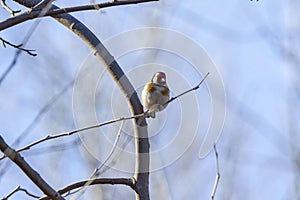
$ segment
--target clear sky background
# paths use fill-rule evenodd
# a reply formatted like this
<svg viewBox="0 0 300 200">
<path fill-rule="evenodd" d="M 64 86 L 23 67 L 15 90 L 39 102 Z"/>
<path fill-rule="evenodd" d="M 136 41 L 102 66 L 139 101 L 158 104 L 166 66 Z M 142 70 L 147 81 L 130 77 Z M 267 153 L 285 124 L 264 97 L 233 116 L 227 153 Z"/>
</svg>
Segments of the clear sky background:
<svg viewBox="0 0 300 200">
<path fill-rule="evenodd" d="M 226 96 L 226 116 L 222 133 L 217 145 L 219 154 L 221 179 L 216 194 L 216 199 L 224 200 L 249 199 L 271 199 L 275 200 L 300 198 L 299 163 L 299 100 L 300 96 L 299 83 L 299 2 L 295 0 L 283 1 L 258 1 L 242 0 L 220 1 L 163 0 L 158 2 L 109 8 L 98 11 L 89 11 L 72 14 L 89 28 L 99 39 L 104 42 L 115 57 L 122 48 L 132 50 L 135 42 L 142 41 L 141 48 L 128 52 L 124 52 L 117 60 L 139 92 L 145 83 L 150 80 L 154 72 L 162 70 L 167 73 L 167 80 L 173 96 L 197 84 L 204 75 L 201 70 L 207 63 L 203 61 L 199 66 L 193 66 L 187 57 L 157 48 L 148 49 L 144 46 L 173 42 L 175 47 L 195 57 L 199 56 L 198 52 L 190 52 L 189 43 L 182 43 L 157 32 L 118 40 L 125 32 L 152 27 L 165 28 L 190 39 L 206 52 L 221 76 Z M 47 17 L 37 20 L 31 20 L 0 32 L 0 37 L 16 44 L 21 43 L 32 27 L 36 27 L 26 45 L 27 49 L 35 49 L 38 56 L 33 57 L 22 52 L 14 67 L 0 86 L 0 135 L 15 148 L 19 148 L 50 134 L 55 134 L 119 117 L 129 115 L 127 104 L 102 64 L 98 62 L 84 43 L 74 34 L 51 18 Z M 152 166 L 162 166 L 151 174 L 151 199 L 209 199 L 215 178 L 216 167 L 214 154 L 210 153 L 204 160 L 199 158 L 199 150 L 212 116 L 212 99 L 216 98 L 209 93 L 210 85 L 206 84 L 192 94 L 185 96 L 171 104 L 153 120 L 149 120 L 149 133 L 151 137 Z M 118 124 L 81 134 L 46 142 L 22 154 L 29 163 L 55 188 L 60 188 L 77 181 L 87 179 L 99 163 L 109 152 L 118 130 Z M 102 177 L 128 177 L 132 175 L 134 142 L 130 140 L 132 133 L 131 122 L 125 122 L 118 147 L 126 149 L 113 156 L 118 159 L 112 170 L 107 170 Z M 19 185 L 38 195 L 42 195 L 39 191 L 21 171 L 7 160 L 0 161 L 0 196 L 3 197 Z M 112 199 L 134 199 L 133 191 L 122 186 L 93 187 L 85 192 L 81 199 Z M 16 50 L 8 46 L 0 49 L 1 75 L 13 61 Z M 60 96 L 38 120 L 34 120 L 43 107 L 66 86 L 75 78 L 77 85 L 71 85 L 67 91 Z M 75 4 L 59 0 L 54 3 L 60 7 L 67 7 Z M 0 9 L 0 20 L 10 17 L 5 10 Z M 30 199 L 21 193 L 10 199 Z M 79 6 L 90 2 L 73 1 Z M 12 2 L 7 2 L 14 8 L 19 7 Z M 20 141 L 14 145 L 15 140 L 20 137 Z"/>
</svg>

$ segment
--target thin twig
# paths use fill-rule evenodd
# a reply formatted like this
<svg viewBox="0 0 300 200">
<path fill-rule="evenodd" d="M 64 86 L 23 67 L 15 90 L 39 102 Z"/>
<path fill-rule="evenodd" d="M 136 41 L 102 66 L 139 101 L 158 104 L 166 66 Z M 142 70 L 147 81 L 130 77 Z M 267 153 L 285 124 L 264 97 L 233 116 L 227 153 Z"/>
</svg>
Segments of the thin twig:
<svg viewBox="0 0 300 200">
<path fill-rule="evenodd" d="M 207 72 L 207 73 L 204 77 L 195 87 L 188 90 L 174 97 L 173 97 L 163 104 L 164 107 L 166 105 L 178 98 L 192 91 L 197 90 L 207 77 L 209 74 L 209 72 Z"/>
<path fill-rule="evenodd" d="M 19 188 L 19 190 L 24 192 L 29 196 L 37 199 L 40 198 L 40 197 L 33 194 L 32 194 L 25 189 L 23 188 Z"/>
<path fill-rule="evenodd" d="M 25 193 L 29 196 L 37 199 L 40 197 L 38 196 L 37 196 L 29 192 L 25 189 L 20 187 L 19 185 L 18 187 L 17 187 L 11 192 L 6 196 L 1 199 L 2 200 L 8 200 L 11 196 L 19 191 L 21 191 Z"/>
<path fill-rule="evenodd" d="M 19 190 L 20 186 L 17 187 L 5 197 L 2 198 L 2 200 L 6 200 Z"/>
<path fill-rule="evenodd" d="M 135 190 L 135 180 L 132 178 L 97 178 L 99 179 L 87 180 L 78 182 L 67 186 L 62 189 L 58 190 L 58 193 L 62 195 L 63 194 L 67 193 L 75 189 L 83 187 L 86 183 L 91 181 L 90 185 L 104 184 L 119 185 L 126 185 L 130 187 L 134 190 Z M 49 200 L 52 198 L 48 197 L 43 197 L 39 199 L 42 200 Z"/>
<path fill-rule="evenodd" d="M 6 40 L 4 40 L 4 39 L 0 37 L 0 41 L 1 40 L 4 47 L 6 48 L 6 45 L 8 45 L 15 48 L 25 52 L 30 55 L 33 56 L 37 56 L 37 54 L 35 53 L 31 53 L 36 50 L 30 50 L 23 48 L 22 49 L 23 44 L 16 45 L 11 43 Z"/>
<path fill-rule="evenodd" d="M 8 6 L 6 5 L 5 0 L 0 0 L 0 2 L 3 8 L 9 12 L 12 17 L 16 15 L 14 14 L 21 12 L 21 10 L 13 10 Z"/>
<path fill-rule="evenodd" d="M 211 195 L 211 200 L 214 200 L 216 192 L 220 178 L 219 163 L 218 157 L 218 153 L 216 147 L 216 143 L 214 146 L 215 157 L 216 159 L 216 176 L 213 188 Z"/>
</svg>

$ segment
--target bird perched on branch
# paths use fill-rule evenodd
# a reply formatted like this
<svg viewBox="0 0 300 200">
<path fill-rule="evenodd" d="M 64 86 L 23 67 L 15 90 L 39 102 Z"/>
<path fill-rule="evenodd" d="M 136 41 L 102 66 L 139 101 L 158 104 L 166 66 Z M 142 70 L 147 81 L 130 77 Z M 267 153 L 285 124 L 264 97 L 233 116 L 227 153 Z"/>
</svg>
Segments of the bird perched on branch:
<svg viewBox="0 0 300 200">
<path fill-rule="evenodd" d="M 161 110 L 165 109 L 167 105 L 166 103 L 169 99 L 169 89 L 166 82 L 166 76 L 164 72 L 159 72 L 155 73 L 150 82 L 147 83 L 144 88 L 141 95 L 142 101 L 143 106 L 148 110 L 150 117 L 155 118 L 155 112 L 161 111 Z"/>
</svg>

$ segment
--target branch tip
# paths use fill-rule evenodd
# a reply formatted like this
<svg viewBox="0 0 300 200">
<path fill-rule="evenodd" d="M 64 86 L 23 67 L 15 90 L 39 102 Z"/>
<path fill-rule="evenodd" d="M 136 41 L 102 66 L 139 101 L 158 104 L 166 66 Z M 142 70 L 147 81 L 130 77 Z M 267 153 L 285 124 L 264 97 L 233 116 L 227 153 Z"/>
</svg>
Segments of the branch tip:
<svg viewBox="0 0 300 200">
<path fill-rule="evenodd" d="M 216 163 L 216 175 L 214 184 L 211 195 L 211 200 L 214 200 L 217 189 L 219 182 L 220 178 L 219 165 L 218 152 L 216 148 L 216 143 L 213 148 L 215 153 Z"/>
<path fill-rule="evenodd" d="M 31 53 L 36 50 L 33 50 L 22 48 L 23 44 L 20 44 L 16 45 L 11 43 L 4 39 L 0 37 L 0 41 L 1 40 L 4 47 L 6 48 L 6 44 L 21 51 L 23 51 L 32 56 L 37 56 L 37 54 L 35 53 Z"/>
</svg>

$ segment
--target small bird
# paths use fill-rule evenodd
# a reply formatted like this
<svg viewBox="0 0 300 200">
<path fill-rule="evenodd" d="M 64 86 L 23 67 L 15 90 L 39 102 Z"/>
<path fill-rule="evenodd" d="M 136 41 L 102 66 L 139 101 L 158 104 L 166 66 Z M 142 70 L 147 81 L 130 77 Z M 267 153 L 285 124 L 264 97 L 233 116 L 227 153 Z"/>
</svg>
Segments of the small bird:
<svg viewBox="0 0 300 200">
<path fill-rule="evenodd" d="M 143 106 L 148 110 L 149 114 L 150 117 L 155 118 L 155 112 L 161 111 L 167 107 L 167 104 L 165 104 L 169 99 L 169 89 L 166 82 L 166 76 L 164 72 L 156 72 L 152 78 L 151 81 L 146 84 L 142 92 L 141 97 Z"/>
</svg>

